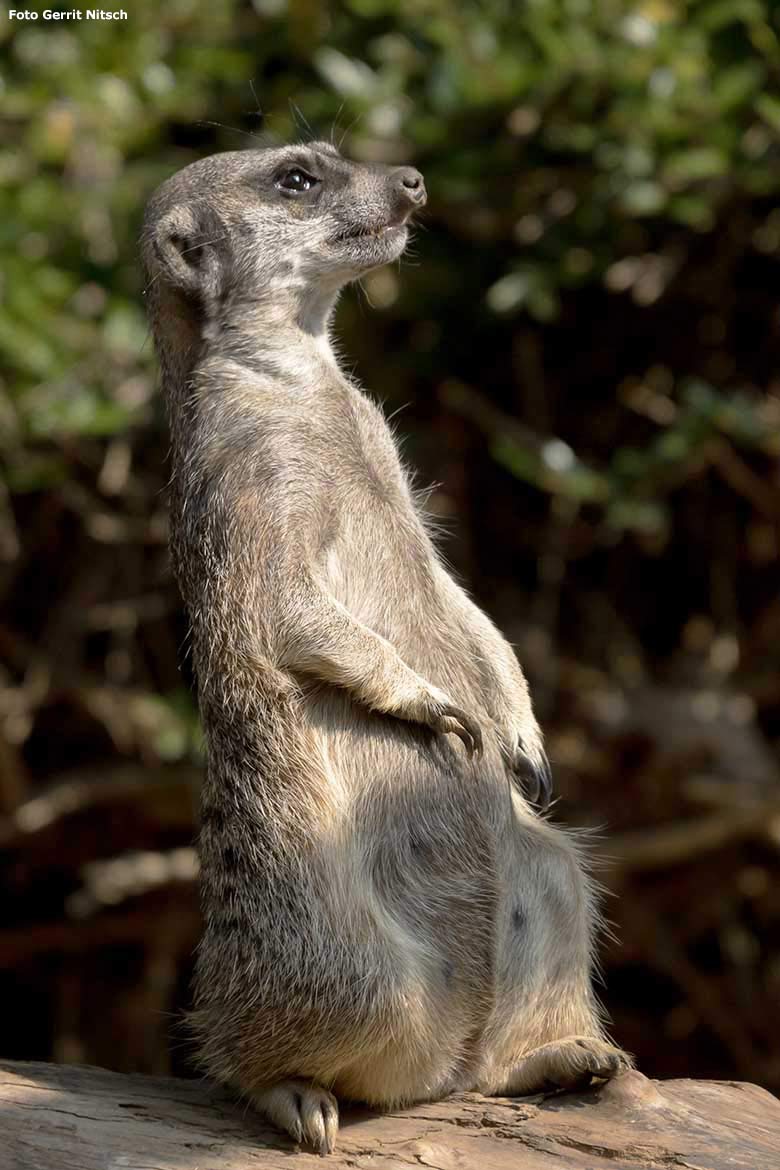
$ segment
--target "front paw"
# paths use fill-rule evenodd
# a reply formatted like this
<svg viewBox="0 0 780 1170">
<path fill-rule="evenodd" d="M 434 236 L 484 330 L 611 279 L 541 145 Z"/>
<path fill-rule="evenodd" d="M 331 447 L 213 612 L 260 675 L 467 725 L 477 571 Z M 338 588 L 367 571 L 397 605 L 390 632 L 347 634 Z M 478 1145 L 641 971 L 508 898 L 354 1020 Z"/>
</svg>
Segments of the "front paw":
<svg viewBox="0 0 780 1170">
<path fill-rule="evenodd" d="M 544 811 L 549 807 L 552 795 L 552 778 L 550 765 L 543 747 L 537 738 L 524 740 L 519 732 L 513 730 L 509 732 L 499 732 L 502 756 L 507 767 L 525 796 Z"/>
<path fill-rule="evenodd" d="M 483 744 L 482 732 L 478 721 L 461 708 L 452 703 L 443 692 L 432 690 L 423 700 L 420 720 L 439 734 L 455 734 L 465 745 L 469 758 L 478 757 L 482 754 Z"/>
<path fill-rule="evenodd" d="M 437 731 L 442 734 L 452 733 L 459 737 L 465 745 L 469 758 L 478 757 L 482 754 L 483 746 L 482 733 L 478 723 L 463 710 L 451 704 L 447 704 L 442 709 L 440 714 L 434 718 L 430 725 Z"/>
</svg>

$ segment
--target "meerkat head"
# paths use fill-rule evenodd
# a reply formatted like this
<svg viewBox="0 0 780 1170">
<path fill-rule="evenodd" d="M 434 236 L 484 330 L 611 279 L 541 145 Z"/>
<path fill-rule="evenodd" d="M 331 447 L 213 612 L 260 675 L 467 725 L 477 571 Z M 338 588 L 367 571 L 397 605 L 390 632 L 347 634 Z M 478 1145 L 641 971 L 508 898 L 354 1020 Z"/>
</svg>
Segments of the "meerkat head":
<svg viewBox="0 0 780 1170">
<path fill-rule="evenodd" d="M 147 205 L 142 242 L 143 257 L 150 287 L 159 284 L 208 317 L 218 314 L 225 304 L 334 298 L 339 288 L 368 270 L 397 259 L 407 245 L 410 215 L 426 203 L 423 176 L 413 168 L 357 163 L 344 158 L 330 142 L 315 143 L 215 155 L 188 166 L 161 185 Z"/>
</svg>

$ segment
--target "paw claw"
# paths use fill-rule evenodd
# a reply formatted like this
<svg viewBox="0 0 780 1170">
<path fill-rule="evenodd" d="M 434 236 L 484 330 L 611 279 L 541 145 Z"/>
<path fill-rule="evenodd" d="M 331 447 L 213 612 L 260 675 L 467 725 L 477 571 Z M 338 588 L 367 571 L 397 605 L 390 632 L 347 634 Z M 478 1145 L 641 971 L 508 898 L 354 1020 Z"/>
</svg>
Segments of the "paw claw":
<svg viewBox="0 0 780 1170">
<path fill-rule="evenodd" d="M 609 1080 L 618 1073 L 634 1066 L 630 1056 L 607 1042 L 596 1037 L 571 1036 L 558 1041 L 550 1042 L 526 1054 L 515 1070 L 505 1091 L 516 1094 L 544 1091 L 576 1090 L 588 1087 L 594 1079 Z"/>
<path fill-rule="evenodd" d="M 456 735 L 461 741 L 470 759 L 479 758 L 482 754 L 482 731 L 477 722 L 460 707 L 455 707 L 453 703 L 448 703 L 440 708 L 431 726 L 442 735 Z"/>
<path fill-rule="evenodd" d="M 324 1155 L 333 1151 L 338 1130 L 338 1106 L 335 1098 L 331 1093 L 315 1084 L 299 1081 L 285 1081 L 254 1095 L 254 1103 L 274 1124 L 288 1133 L 297 1144 L 309 1144 L 316 1152 Z"/>
<path fill-rule="evenodd" d="M 525 796 L 532 803 L 538 805 L 542 812 L 549 808 L 553 790 L 551 769 L 547 758 L 543 750 L 531 751 L 524 746 L 522 739 L 518 738 L 511 748 L 505 752 L 505 760 L 512 773 L 518 780 Z"/>
</svg>

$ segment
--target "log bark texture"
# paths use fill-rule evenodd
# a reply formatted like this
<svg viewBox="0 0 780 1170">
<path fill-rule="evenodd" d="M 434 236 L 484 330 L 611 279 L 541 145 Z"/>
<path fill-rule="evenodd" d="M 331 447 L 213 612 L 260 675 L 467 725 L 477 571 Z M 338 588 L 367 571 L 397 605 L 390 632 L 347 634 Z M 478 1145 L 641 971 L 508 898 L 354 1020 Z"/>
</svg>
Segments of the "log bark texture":
<svg viewBox="0 0 780 1170">
<path fill-rule="evenodd" d="M 446 1170 L 718 1170 L 780 1170 L 780 1102 L 764 1090 L 746 1083 L 679 1080 L 656 1082 L 629 1071 L 609 1083 L 580 1094 L 497 1100 L 469 1094 L 382 1114 L 363 1109 L 344 1110 L 336 1154 L 325 1160 L 297 1147 L 213 1085 L 194 1081 L 120 1074 L 90 1067 L 4 1062 L 0 1064 L 0 1170 L 251 1170 L 327 1168 L 334 1170 L 401 1170 L 412 1167 Z"/>
</svg>

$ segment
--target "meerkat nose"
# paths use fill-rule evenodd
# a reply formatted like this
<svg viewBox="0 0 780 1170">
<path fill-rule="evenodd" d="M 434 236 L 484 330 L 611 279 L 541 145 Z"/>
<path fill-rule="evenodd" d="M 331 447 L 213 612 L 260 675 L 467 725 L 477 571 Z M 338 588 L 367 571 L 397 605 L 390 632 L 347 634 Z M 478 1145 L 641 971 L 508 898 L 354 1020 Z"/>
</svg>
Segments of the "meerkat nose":
<svg viewBox="0 0 780 1170">
<path fill-rule="evenodd" d="M 423 175 L 413 167 L 402 167 L 393 172 L 391 176 L 391 181 L 397 194 L 410 202 L 413 206 L 420 207 L 425 204 L 427 197 Z"/>
</svg>

